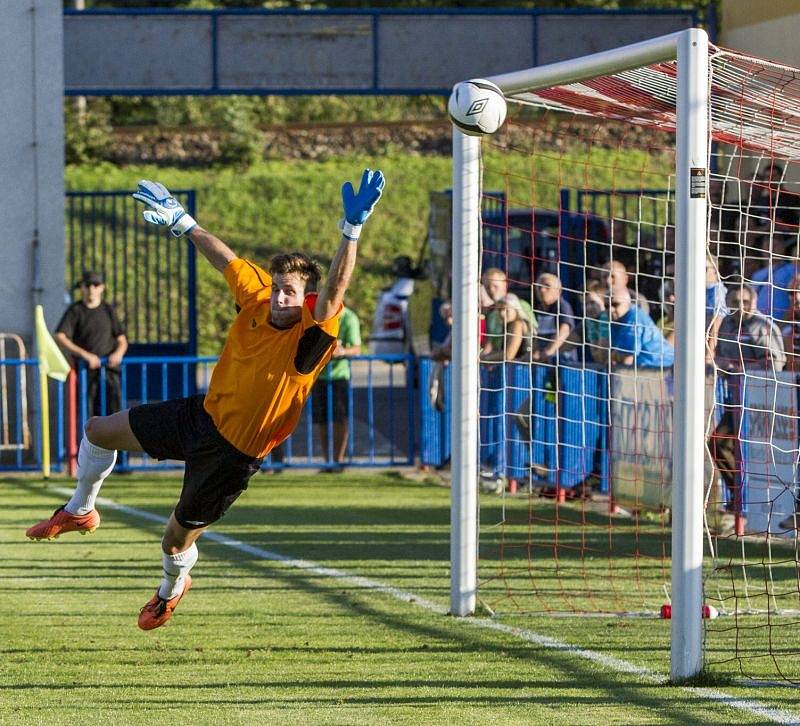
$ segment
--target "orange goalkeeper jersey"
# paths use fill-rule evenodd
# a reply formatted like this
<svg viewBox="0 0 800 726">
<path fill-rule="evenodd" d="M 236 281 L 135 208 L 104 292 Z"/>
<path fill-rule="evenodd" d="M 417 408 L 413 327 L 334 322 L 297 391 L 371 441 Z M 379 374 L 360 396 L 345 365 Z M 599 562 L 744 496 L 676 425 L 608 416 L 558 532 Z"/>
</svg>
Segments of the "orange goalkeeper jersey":
<svg viewBox="0 0 800 726">
<path fill-rule="evenodd" d="M 205 407 L 222 436 L 240 451 L 254 457 L 263 457 L 276 445 L 288 437 L 295 428 L 314 381 L 332 357 L 338 332 L 341 309 L 330 319 L 322 322 L 313 319 L 316 294 L 307 295 L 300 321 L 288 329 L 277 328 L 270 323 L 271 276 L 265 271 L 247 260 L 237 258 L 229 263 L 224 271 L 225 278 L 240 310 L 229 332 L 220 358 L 214 370 L 205 400 Z"/>
</svg>

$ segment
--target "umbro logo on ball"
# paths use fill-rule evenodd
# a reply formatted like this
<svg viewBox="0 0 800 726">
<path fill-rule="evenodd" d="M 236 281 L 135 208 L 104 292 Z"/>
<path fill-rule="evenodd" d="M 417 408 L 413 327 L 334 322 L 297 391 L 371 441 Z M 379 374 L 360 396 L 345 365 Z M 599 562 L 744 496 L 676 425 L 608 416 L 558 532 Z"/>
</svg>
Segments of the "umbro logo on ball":
<svg viewBox="0 0 800 726">
<path fill-rule="evenodd" d="M 488 101 L 488 98 L 483 98 L 475 101 L 471 104 L 466 114 L 466 116 L 476 115 L 481 113 L 485 107 Z"/>
</svg>

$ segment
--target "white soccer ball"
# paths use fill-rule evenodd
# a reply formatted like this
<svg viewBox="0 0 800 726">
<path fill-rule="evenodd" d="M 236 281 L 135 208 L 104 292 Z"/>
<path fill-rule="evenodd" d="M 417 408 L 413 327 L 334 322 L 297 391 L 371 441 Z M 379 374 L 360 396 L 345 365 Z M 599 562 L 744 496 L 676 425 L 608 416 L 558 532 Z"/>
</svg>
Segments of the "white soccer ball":
<svg viewBox="0 0 800 726">
<path fill-rule="evenodd" d="M 507 110 L 505 98 L 500 88 L 489 81 L 482 79 L 474 79 L 455 84 L 448 102 L 448 110 L 451 120 L 463 133 L 473 136 L 496 133 L 505 121 Z"/>
</svg>

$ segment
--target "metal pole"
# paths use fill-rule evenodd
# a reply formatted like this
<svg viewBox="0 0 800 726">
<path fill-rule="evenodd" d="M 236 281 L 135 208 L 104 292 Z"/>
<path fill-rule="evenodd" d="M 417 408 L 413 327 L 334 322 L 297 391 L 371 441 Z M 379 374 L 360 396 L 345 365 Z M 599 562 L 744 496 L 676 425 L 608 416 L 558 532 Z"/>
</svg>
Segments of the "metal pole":
<svg viewBox="0 0 800 726">
<path fill-rule="evenodd" d="M 476 605 L 477 571 L 478 358 L 479 354 L 478 286 L 480 230 L 480 139 L 465 135 L 453 127 L 452 302 L 453 306 L 452 410 L 451 427 L 452 434 L 451 543 L 451 615 L 462 616 L 473 614 Z"/>
<path fill-rule="evenodd" d="M 704 409 L 705 365 L 705 264 L 707 225 L 708 153 L 708 38 L 704 30 L 692 29 L 683 32 L 678 43 L 678 58 L 676 193 L 676 302 L 675 316 L 676 345 L 673 423 L 673 464 L 671 674 L 672 680 L 682 680 L 698 674 L 702 667 L 702 608 L 703 506 L 705 431 Z"/>
</svg>

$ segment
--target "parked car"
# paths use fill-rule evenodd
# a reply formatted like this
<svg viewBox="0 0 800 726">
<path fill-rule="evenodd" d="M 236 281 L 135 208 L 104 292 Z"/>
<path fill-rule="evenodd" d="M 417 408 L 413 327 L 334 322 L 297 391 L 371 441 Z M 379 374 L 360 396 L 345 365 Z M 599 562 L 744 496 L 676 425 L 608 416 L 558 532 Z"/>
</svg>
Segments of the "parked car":
<svg viewBox="0 0 800 726">
<path fill-rule="evenodd" d="M 519 209 L 507 210 L 504 195 L 498 192 L 484 193 L 482 220 L 482 269 L 496 267 L 506 272 L 509 282 L 509 291 L 532 304 L 532 283 L 540 273 L 549 272 L 559 276 L 576 310 L 581 310 L 581 297 L 568 291 L 584 289 L 583 269 L 588 265 L 599 266 L 609 258 L 611 236 L 608 221 L 596 215 L 549 209 Z M 430 306 L 430 341 L 438 343 L 447 330 L 437 313 L 441 302 L 450 298 L 450 277 L 452 250 L 451 223 L 451 192 L 432 192 L 430 199 L 430 217 L 427 243 L 429 259 L 428 267 L 433 294 Z"/>
</svg>

